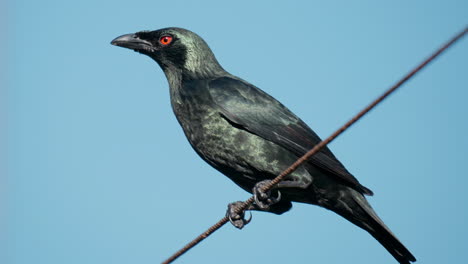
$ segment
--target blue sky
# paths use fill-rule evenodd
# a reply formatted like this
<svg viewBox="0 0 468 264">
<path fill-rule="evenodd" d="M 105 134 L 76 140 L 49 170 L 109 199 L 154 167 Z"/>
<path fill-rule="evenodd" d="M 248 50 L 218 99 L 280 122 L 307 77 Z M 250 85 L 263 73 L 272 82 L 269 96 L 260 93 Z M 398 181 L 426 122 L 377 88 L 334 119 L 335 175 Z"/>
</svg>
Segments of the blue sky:
<svg viewBox="0 0 468 264">
<path fill-rule="evenodd" d="M 16 0 L 3 3 L 7 11 L 5 33 L 2 86 L 7 137 L 1 189 L 3 205 L 3 256 L 8 264 L 45 263 L 159 263 L 223 216 L 228 202 L 247 199 L 249 195 L 202 161 L 189 146 L 170 108 L 167 82 L 157 64 L 147 57 L 108 44 L 116 36 L 141 30 L 175 26 L 187 28 L 200 34 L 209 44 L 224 68 L 263 89 L 284 103 L 324 138 L 453 35 L 467 25 L 468 1 L 294 1 L 282 3 L 243 1 L 228 2 L 212 1 L 32 1 Z M 421 263 L 464 263 L 468 257 L 468 209 L 466 165 L 468 161 L 468 105 L 468 41 L 466 37 L 410 81 L 398 92 L 330 145 L 331 149 L 356 177 L 376 193 L 369 200 L 380 216 Z M 370 235 L 329 211 L 309 205 L 297 204 L 283 216 L 254 212 L 252 223 L 241 231 L 227 225 L 181 258 L 177 263 L 397 263 Z"/>
</svg>

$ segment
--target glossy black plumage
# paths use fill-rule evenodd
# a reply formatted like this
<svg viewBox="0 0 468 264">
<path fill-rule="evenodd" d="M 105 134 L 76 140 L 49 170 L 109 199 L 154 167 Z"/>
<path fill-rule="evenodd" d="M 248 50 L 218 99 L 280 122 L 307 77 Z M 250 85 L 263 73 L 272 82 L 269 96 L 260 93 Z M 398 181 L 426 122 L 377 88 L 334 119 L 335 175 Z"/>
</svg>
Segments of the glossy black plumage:
<svg viewBox="0 0 468 264">
<path fill-rule="evenodd" d="M 226 72 L 219 64 L 206 43 L 197 35 L 187 30 L 178 28 L 167 28 L 159 30 L 125 35 L 115 39 L 112 44 L 132 49 L 151 57 L 159 64 L 165 73 L 170 86 L 171 102 L 174 112 L 189 142 L 202 159 L 227 176 L 246 191 L 252 192 L 252 188 L 260 181 L 272 179 L 320 141 L 319 137 L 300 119 L 279 102 L 258 88 L 241 79 Z M 319 205 L 335 212 L 367 231 L 383 245 L 400 263 L 405 264 L 415 261 L 414 257 L 389 230 L 371 208 L 364 195 L 372 195 L 372 191 L 360 184 L 336 158 L 327 147 L 284 179 L 279 189 L 282 195 L 280 202 L 271 206 L 268 211 L 279 214 L 289 211 L 292 201 Z M 159 40 L 168 36 L 173 41 L 167 44 Z"/>
</svg>

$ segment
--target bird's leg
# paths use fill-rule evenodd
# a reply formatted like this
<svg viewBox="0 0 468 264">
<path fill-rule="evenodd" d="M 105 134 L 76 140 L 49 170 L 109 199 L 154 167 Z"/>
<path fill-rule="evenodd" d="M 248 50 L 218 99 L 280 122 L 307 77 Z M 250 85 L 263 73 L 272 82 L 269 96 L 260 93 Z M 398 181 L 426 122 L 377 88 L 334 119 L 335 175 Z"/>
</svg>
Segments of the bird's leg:
<svg viewBox="0 0 468 264">
<path fill-rule="evenodd" d="M 256 207 L 261 210 L 267 211 L 272 205 L 278 203 L 281 199 L 281 194 L 279 190 L 277 190 L 278 187 L 276 186 L 270 190 L 266 191 L 266 192 L 262 190 L 263 187 L 271 182 L 271 180 L 263 180 L 265 181 L 258 182 L 254 187 L 252 192 L 253 192 Z M 272 192 L 276 193 L 276 195 L 272 196 Z"/>
<path fill-rule="evenodd" d="M 228 209 L 226 215 L 231 223 L 237 228 L 241 229 L 247 224 L 251 221 L 252 216 L 250 215 L 249 219 L 245 219 L 245 215 L 244 212 L 248 210 L 251 211 L 267 211 L 279 215 L 284 213 L 291 209 L 292 205 L 291 201 L 284 199 L 276 203 L 271 206 L 268 210 L 260 209 L 255 203 L 248 206 L 245 210 L 240 213 L 236 213 L 237 209 L 242 206 L 244 202 L 240 201 L 235 202 L 228 204 Z"/>
<path fill-rule="evenodd" d="M 311 185 L 303 182 L 290 181 L 286 180 L 287 181 L 282 181 L 266 192 L 262 191 L 263 187 L 271 182 L 271 180 L 266 180 L 259 182 L 255 185 L 253 189 L 253 193 L 255 200 L 255 209 L 265 211 L 269 211 L 271 206 L 277 204 L 281 199 L 281 193 L 278 189 L 296 188 L 297 189 L 305 189 Z M 272 193 L 277 193 L 273 196 Z"/>
<path fill-rule="evenodd" d="M 278 184 L 274 186 L 272 190 L 265 192 L 261 190 L 265 185 L 269 184 L 270 180 L 265 180 L 260 182 L 259 182 L 254 186 L 253 191 L 255 202 L 247 207 L 244 211 L 237 213 L 238 208 L 242 206 L 244 202 L 240 201 L 235 202 L 228 204 L 228 208 L 226 214 L 230 222 L 237 228 L 241 229 L 250 222 L 252 217 L 250 215 L 249 219 L 245 219 L 245 211 L 249 210 L 264 211 L 268 211 L 277 214 L 281 214 L 289 210 L 292 205 L 290 201 L 286 200 L 281 200 L 281 194 L 278 188 L 297 188 L 306 189 L 309 185 L 304 183 L 289 181 L 283 181 Z M 276 195 L 272 195 L 273 192 Z"/>
<path fill-rule="evenodd" d="M 305 189 L 309 187 L 310 185 L 310 183 L 298 182 L 294 181 L 290 181 L 286 180 L 287 181 L 282 181 L 275 186 L 275 188 L 292 188 Z"/>
<path fill-rule="evenodd" d="M 247 224 L 251 221 L 252 216 L 250 215 L 249 219 L 245 219 L 245 211 L 248 210 L 252 210 L 257 209 L 252 205 L 251 205 L 244 211 L 239 212 L 241 213 L 236 213 L 237 209 L 245 202 L 239 201 L 228 204 L 228 208 L 226 214 L 226 215 L 231 223 L 231 224 L 235 226 L 236 228 L 241 229 Z"/>
</svg>

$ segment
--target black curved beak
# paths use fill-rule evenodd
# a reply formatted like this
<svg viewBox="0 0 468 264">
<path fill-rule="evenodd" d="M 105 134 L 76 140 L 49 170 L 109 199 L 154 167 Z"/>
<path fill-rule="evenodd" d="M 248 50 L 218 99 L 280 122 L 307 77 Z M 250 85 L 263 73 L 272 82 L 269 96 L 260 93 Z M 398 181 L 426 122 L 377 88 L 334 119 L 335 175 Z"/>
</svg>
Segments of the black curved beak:
<svg viewBox="0 0 468 264">
<path fill-rule="evenodd" d="M 122 47 L 135 50 L 136 51 L 153 51 L 154 49 L 151 42 L 138 38 L 136 34 L 127 34 L 118 37 L 111 41 L 112 46 L 113 45 Z"/>
</svg>

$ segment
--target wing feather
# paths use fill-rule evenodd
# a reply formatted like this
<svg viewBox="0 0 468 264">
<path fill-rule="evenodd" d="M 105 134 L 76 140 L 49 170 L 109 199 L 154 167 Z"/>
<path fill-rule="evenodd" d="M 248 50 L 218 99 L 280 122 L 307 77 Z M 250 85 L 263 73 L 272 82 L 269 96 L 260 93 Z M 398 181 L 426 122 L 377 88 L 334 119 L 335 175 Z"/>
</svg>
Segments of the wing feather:
<svg viewBox="0 0 468 264">
<path fill-rule="evenodd" d="M 241 80 L 228 77 L 222 77 L 209 82 L 208 88 L 210 95 L 219 108 L 222 116 L 242 128 L 265 139 L 273 142 L 292 152 L 299 157 L 303 155 L 321 141 L 320 137 L 316 134 L 301 120 L 288 109 L 275 99 L 261 90 L 252 85 Z M 328 148 L 324 147 L 321 151 L 309 159 L 309 163 L 327 172 L 363 194 L 372 195 L 372 191 L 361 185 L 355 177 L 350 173 L 346 169 L 336 158 Z"/>
</svg>

